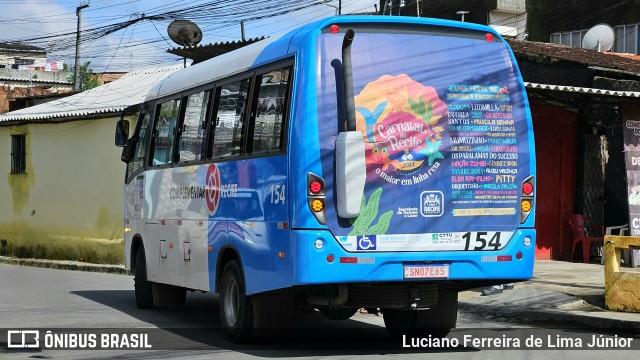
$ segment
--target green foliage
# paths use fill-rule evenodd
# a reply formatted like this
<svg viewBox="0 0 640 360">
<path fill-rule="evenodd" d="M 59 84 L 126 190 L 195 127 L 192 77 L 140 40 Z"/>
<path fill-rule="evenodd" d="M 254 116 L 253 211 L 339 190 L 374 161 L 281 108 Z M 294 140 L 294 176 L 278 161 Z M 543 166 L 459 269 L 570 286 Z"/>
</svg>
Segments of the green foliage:
<svg viewBox="0 0 640 360">
<path fill-rule="evenodd" d="M 390 210 L 379 217 L 378 221 L 375 225 L 371 225 L 378 215 L 379 206 L 379 202 L 382 192 L 382 188 L 380 187 L 374 191 L 367 203 L 365 196 L 362 198 L 360 214 L 357 218 L 350 220 L 353 225 L 353 228 L 349 235 L 368 235 L 383 234 L 387 232 L 393 212 L 393 210 Z"/>
<path fill-rule="evenodd" d="M 89 61 L 80 66 L 78 77 L 79 76 L 81 80 L 81 91 L 88 90 L 99 86 L 99 74 L 94 73 L 92 69 L 89 66 L 91 62 Z M 65 64 L 63 66 L 63 71 L 71 73 L 67 78 L 67 81 L 75 83 L 74 75 L 75 71 L 75 67 L 70 67 Z"/>
</svg>

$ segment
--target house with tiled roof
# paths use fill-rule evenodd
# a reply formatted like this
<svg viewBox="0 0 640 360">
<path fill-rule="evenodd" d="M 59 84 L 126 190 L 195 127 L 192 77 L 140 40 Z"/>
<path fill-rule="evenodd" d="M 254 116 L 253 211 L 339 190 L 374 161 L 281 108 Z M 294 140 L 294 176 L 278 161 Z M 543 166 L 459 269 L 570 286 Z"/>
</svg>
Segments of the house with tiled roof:
<svg viewBox="0 0 640 360">
<path fill-rule="evenodd" d="M 69 74 L 62 71 L 63 65 L 57 62 L 47 62 L 47 54 L 45 49 L 25 44 L 0 42 L 0 114 L 12 110 L 17 105 L 25 106 L 26 103 L 37 103 L 47 101 L 54 96 L 71 92 L 73 88 L 73 83 L 66 80 Z M 25 103 L 24 99 L 32 99 Z"/>
<path fill-rule="evenodd" d="M 629 193 L 634 189 L 632 176 L 639 177 L 637 187 L 640 192 L 640 171 L 627 161 L 631 153 L 625 149 L 624 133 L 629 133 L 624 125 L 627 121 L 640 119 L 638 107 L 640 88 L 640 0 L 615 1 L 499 0 L 441 0 L 409 2 L 379 0 L 380 14 L 432 17 L 471 22 L 491 26 L 508 40 L 514 52 L 527 88 L 533 119 L 538 164 L 536 220 L 537 240 L 536 259 L 570 260 L 574 237 L 568 220 L 572 214 L 582 214 L 605 226 L 607 232 L 640 235 L 640 228 L 629 229 L 628 225 L 633 219 L 640 220 L 640 208 L 628 204 Z M 590 28 L 599 24 L 608 24 L 613 34 L 613 40 L 601 45 L 602 53 L 582 48 L 582 41 Z M 591 252 L 592 260 L 601 255 L 601 248 L 594 247 Z M 637 216 L 629 215 L 629 209 L 637 212 Z"/>
<path fill-rule="evenodd" d="M 508 39 L 517 59 L 530 101 L 535 133 L 538 169 L 538 189 L 537 227 L 541 244 L 538 249 L 539 258 L 569 259 L 573 249 L 573 235 L 569 220 L 572 214 L 584 214 L 595 223 L 604 225 L 607 233 L 628 234 L 635 230 L 629 227 L 628 192 L 632 190 L 627 180 L 633 180 L 638 172 L 628 158 L 629 130 L 626 126 L 629 120 L 640 119 L 640 59 L 637 55 L 603 52 L 558 44 Z M 601 256 L 601 248 L 591 248 L 592 257 Z M 600 233 L 595 229 L 588 229 L 594 237 Z"/>
<path fill-rule="evenodd" d="M 0 114 L 0 149 L 4 149 L 0 161 L 0 169 L 4 174 L 0 183 L 0 239 L 7 241 L 6 253 L 10 255 L 68 259 L 82 261 L 116 263 L 122 262 L 122 184 L 126 167 L 120 160 L 120 149 L 114 146 L 114 131 L 116 122 L 123 117 L 135 123 L 138 105 L 142 103 L 152 86 L 183 66 L 169 66 L 139 70 L 127 74 L 120 79 L 80 93 L 16 111 Z"/>
</svg>

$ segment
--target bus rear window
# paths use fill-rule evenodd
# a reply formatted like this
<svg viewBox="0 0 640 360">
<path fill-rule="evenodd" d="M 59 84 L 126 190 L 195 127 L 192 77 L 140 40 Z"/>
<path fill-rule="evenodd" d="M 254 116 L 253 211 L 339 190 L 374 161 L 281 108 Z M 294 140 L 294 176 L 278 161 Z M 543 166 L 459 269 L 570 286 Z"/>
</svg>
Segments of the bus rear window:
<svg viewBox="0 0 640 360">
<path fill-rule="evenodd" d="M 461 241 L 461 235 L 473 230 L 504 232 L 500 238 L 505 238 L 520 225 L 519 187 L 531 173 L 530 141 L 525 100 L 522 84 L 506 44 L 497 36 L 486 36 L 486 32 L 430 26 L 368 27 L 357 24 L 351 50 L 356 129 L 361 132 L 365 145 L 367 179 L 364 196 L 367 209 L 379 215 L 368 225 L 359 224 L 349 231 L 334 221 L 334 206 L 327 206 L 327 224 L 336 235 L 403 234 L 436 234 L 438 244 Z M 334 64 L 342 58 L 342 43 L 345 31 L 350 25 L 340 24 L 341 34 L 325 33 L 318 36 L 318 124 L 323 163 L 323 173 L 331 175 L 333 149 L 325 139 L 335 137 L 340 129 L 336 91 L 341 87 L 335 81 L 341 79 Z M 414 250 L 432 249 L 420 242 Z M 390 249 L 405 249 L 399 240 Z M 411 243 L 412 239 L 407 237 L 400 240 Z"/>
</svg>

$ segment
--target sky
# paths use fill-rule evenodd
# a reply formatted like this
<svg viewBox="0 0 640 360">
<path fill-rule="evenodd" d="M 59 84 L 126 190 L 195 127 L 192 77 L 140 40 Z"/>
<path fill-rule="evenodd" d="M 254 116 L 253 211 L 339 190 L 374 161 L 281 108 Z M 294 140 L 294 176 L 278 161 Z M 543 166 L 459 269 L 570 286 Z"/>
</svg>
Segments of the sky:
<svg viewBox="0 0 640 360">
<path fill-rule="evenodd" d="M 178 46 L 167 36 L 167 28 L 173 20 L 191 20 L 202 29 L 203 39 L 200 44 L 241 40 L 240 20 L 245 20 L 245 34 L 247 38 L 273 35 L 291 30 L 300 25 L 335 14 L 339 0 L 174 0 L 169 2 L 156 0 L 91 0 L 88 8 L 82 9 L 80 63 L 91 62 L 90 67 L 96 72 L 126 72 L 142 68 L 180 63 L 182 59 L 165 51 Z M 62 61 L 68 65 L 74 65 L 77 20 L 75 8 L 82 3 L 76 0 L 0 0 L 0 42 L 18 42 L 41 47 L 47 49 L 47 61 Z M 342 0 L 342 14 L 375 11 L 376 0 Z M 119 24 L 140 19 L 144 19 L 105 35 Z"/>
</svg>

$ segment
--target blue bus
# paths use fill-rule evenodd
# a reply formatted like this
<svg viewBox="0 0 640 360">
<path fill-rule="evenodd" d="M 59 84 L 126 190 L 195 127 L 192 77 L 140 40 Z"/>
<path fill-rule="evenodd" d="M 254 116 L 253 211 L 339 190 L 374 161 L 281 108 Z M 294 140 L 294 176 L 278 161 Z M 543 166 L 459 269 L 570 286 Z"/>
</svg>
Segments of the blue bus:
<svg viewBox="0 0 640 360">
<path fill-rule="evenodd" d="M 134 272 L 136 303 L 141 308 L 184 303 L 187 290 L 219 292 L 221 324 L 228 338 L 236 343 L 249 340 L 256 330 L 289 325 L 297 310 L 318 311 L 333 320 L 349 319 L 359 308 L 380 309 L 390 334 L 412 331 L 444 337 L 456 325 L 459 290 L 532 278 L 534 258 L 535 156 L 531 117 L 523 83 L 513 55 L 506 41 L 491 28 L 475 24 L 422 18 L 367 16 L 337 16 L 310 23 L 281 36 L 269 38 L 171 74 L 153 88 L 142 105 L 136 125 L 129 138 L 129 124 L 121 119 L 116 129 L 116 144 L 123 147 L 122 160 L 127 163 L 124 190 L 125 265 Z"/>
</svg>

